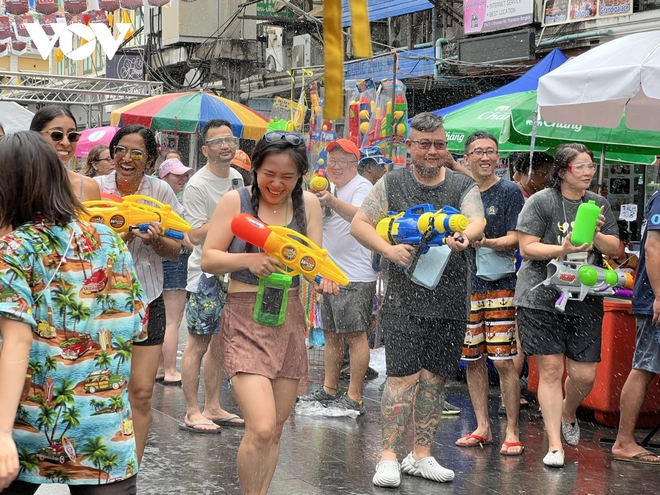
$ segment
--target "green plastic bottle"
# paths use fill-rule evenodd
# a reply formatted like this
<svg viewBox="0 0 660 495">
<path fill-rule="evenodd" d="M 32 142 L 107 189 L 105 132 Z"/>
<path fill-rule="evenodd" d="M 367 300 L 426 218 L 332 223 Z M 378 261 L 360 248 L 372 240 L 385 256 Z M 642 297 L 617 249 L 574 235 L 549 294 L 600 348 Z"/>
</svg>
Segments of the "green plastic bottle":
<svg viewBox="0 0 660 495">
<path fill-rule="evenodd" d="M 596 204 L 594 200 L 590 200 L 586 203 L 583 203 L 579 205 L 571 236 L 571 243 L 575 246 L 580 246 L 584 244 L 591 244 L 595 235 L 598 220 L 601 213 L 600 207 Z"/>
</svg>

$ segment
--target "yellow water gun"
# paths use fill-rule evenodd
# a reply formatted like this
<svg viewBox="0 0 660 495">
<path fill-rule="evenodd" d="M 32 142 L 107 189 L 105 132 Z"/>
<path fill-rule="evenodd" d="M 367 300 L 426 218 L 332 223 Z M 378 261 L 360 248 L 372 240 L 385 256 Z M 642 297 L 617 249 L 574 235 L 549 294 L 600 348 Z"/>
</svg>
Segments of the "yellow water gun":
<svg viewBox="0 0 660 495">
<path fill-rule="evenodd" d="M 231 228 L 233 234 L 249 243 L 262 249 L 267 255 L 277 259 L 289 269 L 286 273 L 307 276 L 314 279 L 318 283 L 322 277 L 334 281 L 341 285 L 347 285 L 349 280 L 337 265 L 330 259 L 326 250 L 321 248 L 305 236 L 289 228 L 278 226 L 269 226 L 253 216 L 246 213 L 241 213 L 232 219 Z"/>
<path fill-rule="evenodd" d="M 81 215 L 81 219 L 89 222 L 107 225 L 117 232 L 128 232 L 132 230 L 146 231 L 152 222 L 160 222 L 163 228 L 162 235 L 168 237 L 179 240 L 183 239 L 183 232 L 188 232 L 192 230 L 191 225 L 173 211 L 171 205 L 163 203 L 145 195 L 132 195 L 121 197 L 103 194 L 107 199 L 82 202 L 88 213 Z M 152 204 L 146 204 L 138 201 L 147 201 Z"/>
</svg>

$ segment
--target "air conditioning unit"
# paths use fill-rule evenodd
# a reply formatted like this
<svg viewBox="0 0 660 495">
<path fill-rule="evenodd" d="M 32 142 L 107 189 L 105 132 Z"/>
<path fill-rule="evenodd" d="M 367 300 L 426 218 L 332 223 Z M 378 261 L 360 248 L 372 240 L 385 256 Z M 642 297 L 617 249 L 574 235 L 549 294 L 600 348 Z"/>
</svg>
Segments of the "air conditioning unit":
<svg viewBox="0 0 660 495">
<path fill-rule="evenodd" d="M 267 47 L 265 51 L 265 63 L 267 72 L 281 72 L 289 69 L 291 65 L 291 48 L 283 46 L 283 32 L 282 28 L 274 26 L 269 26 L 266 28 L 267 42 Z"/>
<path fill-rule="evenodd" d="M 311 36 L 308 34 L 302 35 L 294 36 L 293 40 L 292 57 L 292 68 L 309 67 L 311 64 Z"/>
</svg>

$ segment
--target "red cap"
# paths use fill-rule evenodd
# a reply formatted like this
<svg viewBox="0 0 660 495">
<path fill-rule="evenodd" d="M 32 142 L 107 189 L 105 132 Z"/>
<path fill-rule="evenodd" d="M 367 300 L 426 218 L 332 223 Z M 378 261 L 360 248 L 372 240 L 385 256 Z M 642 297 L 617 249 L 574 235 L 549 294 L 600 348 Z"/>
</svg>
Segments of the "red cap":
<svg viewBox="0 0 660 495">
<path fill-rule="evenodd" d="M 343 138 L 330 142 L 326 147 L 327 152 L 331 152 L 334 148 L 338 146 L 344 151 L 351 154 L 355 155 L 356 159 L 359 160 L 360 158 L 360 153 L 358 147 L 351 141 L 347 139 Z"/>
</svg>

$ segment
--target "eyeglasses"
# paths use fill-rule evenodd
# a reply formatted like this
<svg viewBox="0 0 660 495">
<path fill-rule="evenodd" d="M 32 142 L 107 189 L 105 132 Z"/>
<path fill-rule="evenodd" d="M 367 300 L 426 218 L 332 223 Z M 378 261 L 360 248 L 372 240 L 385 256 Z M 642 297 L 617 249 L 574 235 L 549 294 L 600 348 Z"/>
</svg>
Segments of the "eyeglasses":
<svg viewBox="0 0 660 495">
<path fill-rule="evenodd" d="M 283 140 L 294 146 L 298 146 L 304 143 L 303 138 L 299 134 L 287 132 L 278 132 L 272 131 L 264 134 L 263 138 L 266 142 L 270 143 L 274 143 L 278 141 Z"/>
<path fill-rule="evenodd" d="M 417 144 L 418 147 L 423 150 L 429 150 L 433 145 L 436 150 L 445 150 L 447 145 L 445 141 L 439 140 L 432 141 L 430 140 L 410 140 L 410 142 Z"/>
<path fill-rule="evenodd" d="M 494 149 L 490 148 L 485 150 L 479 148 L 469 153 L 467 153 L 467 156 L 471 156 L 473 155 L 478 158 L 481 158 L 484 154 L 490 157 L 494 156 L 498 154 L 498 151 Z"/>
<path fill-rule="evenodd" d="M 237 144 L 237 138 L 233 136 L 222 137 L 216 138 L 206 141 L 206 146 L 213 148 L 218 148 L 224 146 L 231 146 Z"/>
<path fill-rule="evenodd" d="M 81 137 L 81 133 L 77 131 L 70 131 L 66 133 L 60 130 L 48 130 L 40 132 L 43 134 L 49 134 L 50 139 L 54 142 L 61 142 L 64 138 L 65 134 L 69 142 L 74 143 L 78 141 Z"/>
<path fill-rule="evenodd" d="M 110 157 L 105 157 L 107 158 L 100 158 L 95 161 L 95 163 L 101 162 L 104 161 L 112 161 L 114 160 Z"/>
<path fill-rule="evenodd" d="M 327 166 L 338 166 L 345 167 L 349 165 L 349 164 L 353 164 L 357 163 L 357 160 L 328 160 L 327 164 L 329 165 Z"/>
<path fill-rule="evenodd" d="M 145 158 L 146 154 L 142 150 L 136 149 L 130 150 L 130 159 L 135 161 L 139 161 Z M 116 145 L 114 149 L 115 156 L 122 156 L 122 157 L 128 153 L 128 149 L 125 147 L 120 145 Z"/>
<path fill-rule="evenodd" d="M 586 170 L 592 172 L 596 170 L 598 165 L 596 163 L 590 162 L 592 163 L 581 163 L 569 164 L 568 166 L 568 170 L 572 172 L 583 172 Z"/>
</svg>

